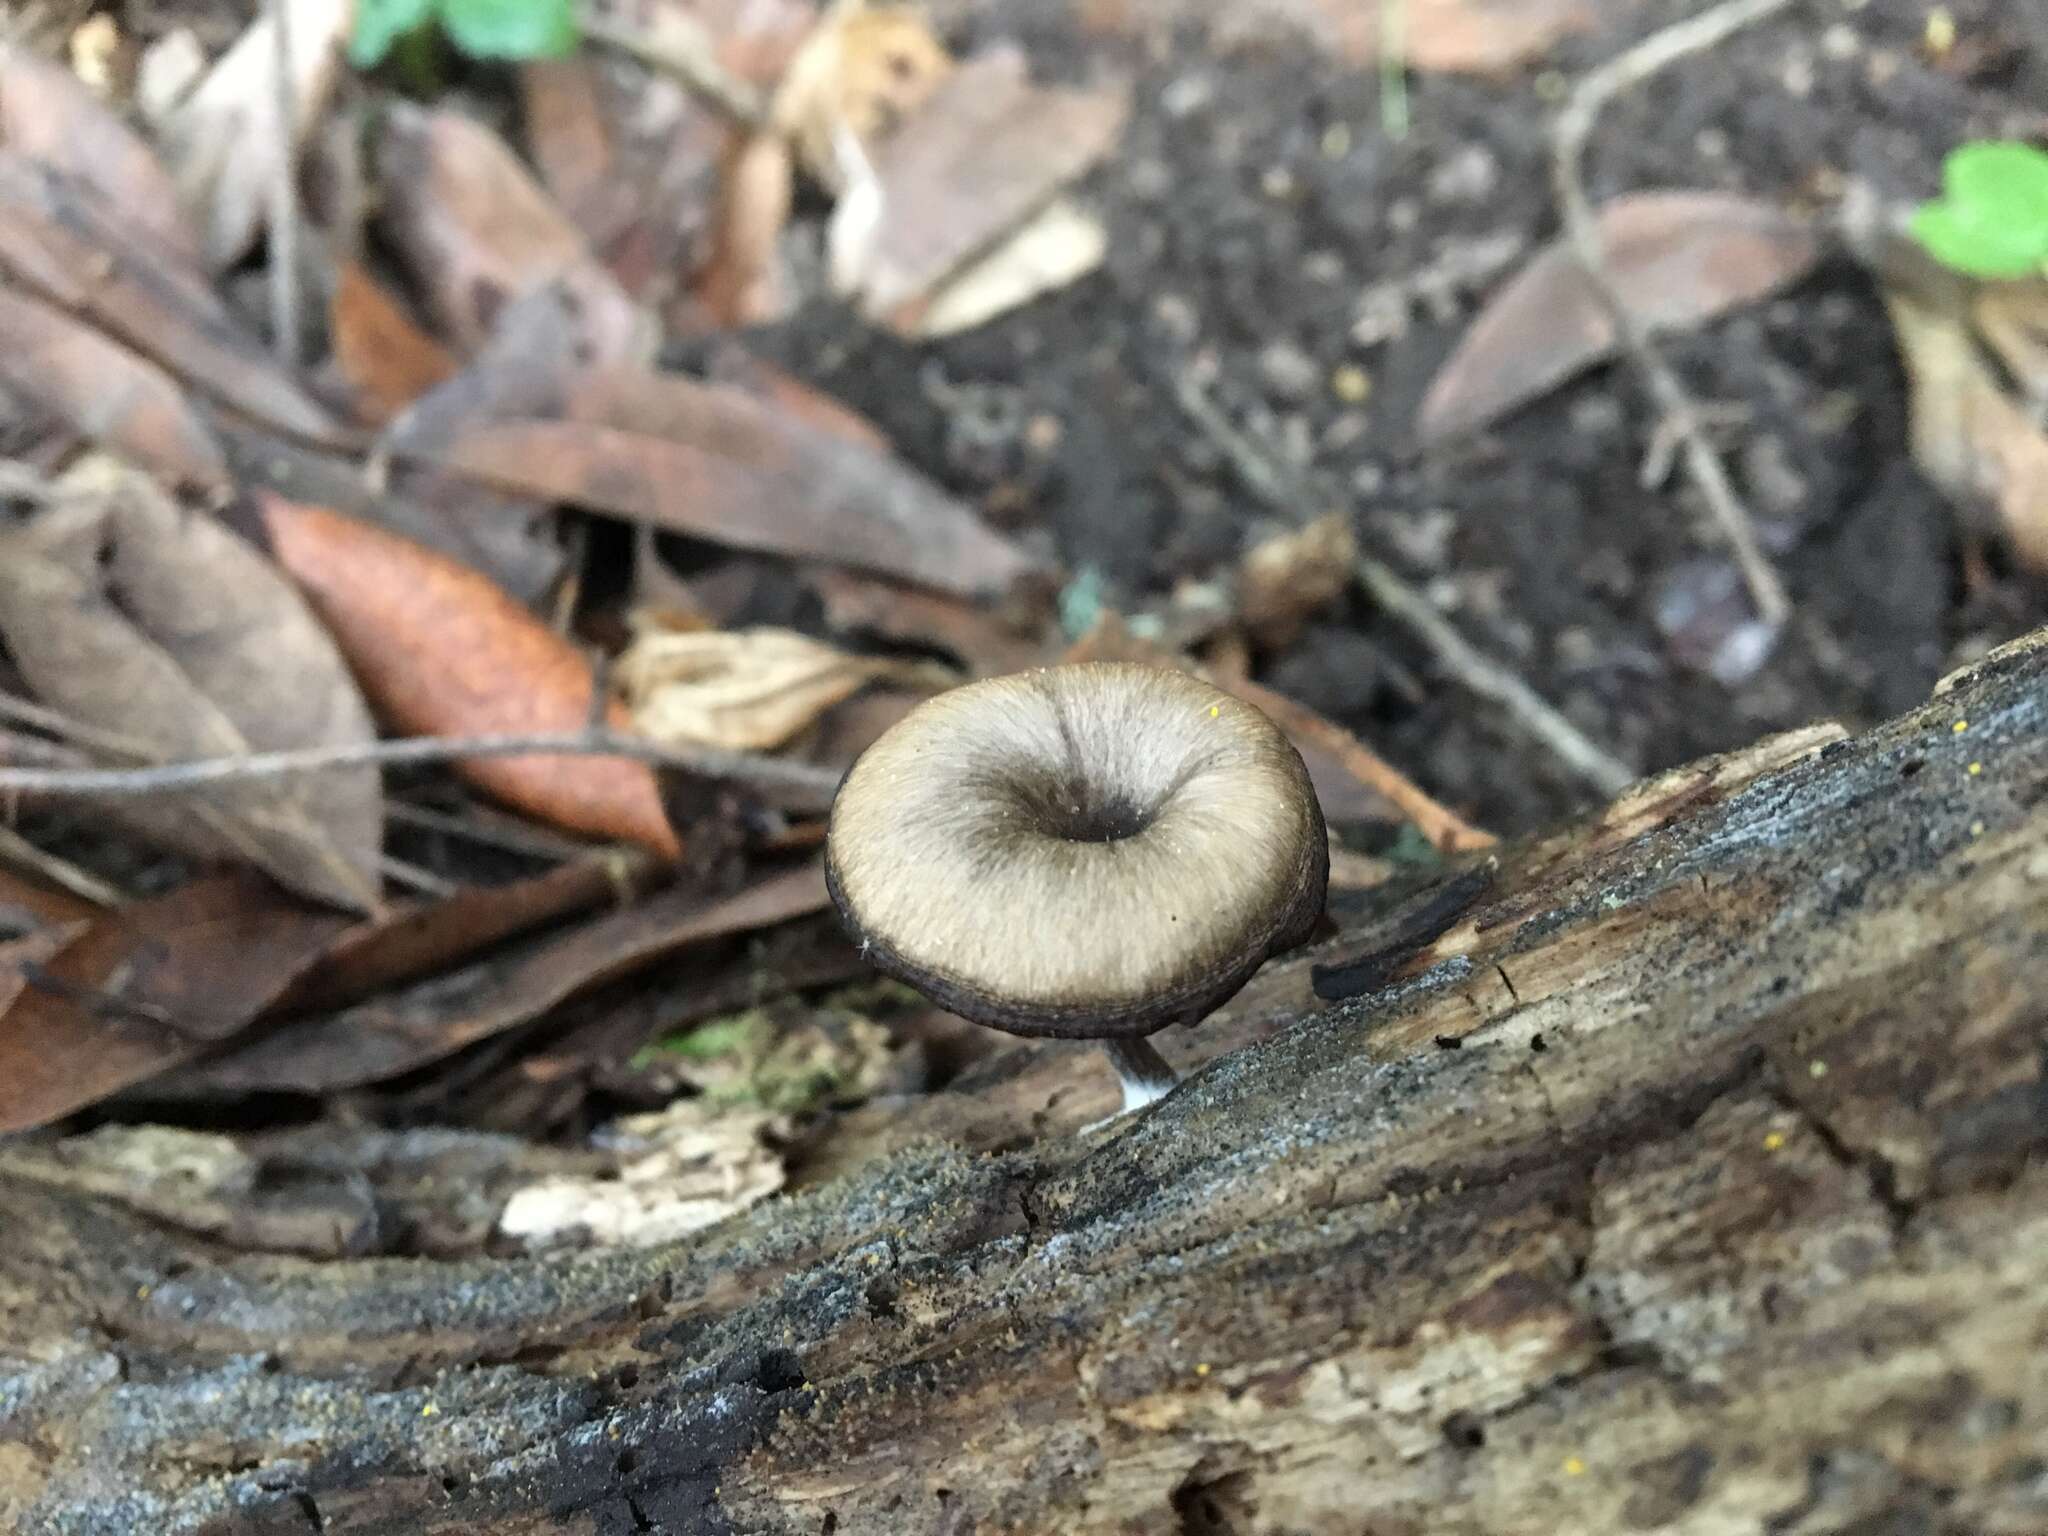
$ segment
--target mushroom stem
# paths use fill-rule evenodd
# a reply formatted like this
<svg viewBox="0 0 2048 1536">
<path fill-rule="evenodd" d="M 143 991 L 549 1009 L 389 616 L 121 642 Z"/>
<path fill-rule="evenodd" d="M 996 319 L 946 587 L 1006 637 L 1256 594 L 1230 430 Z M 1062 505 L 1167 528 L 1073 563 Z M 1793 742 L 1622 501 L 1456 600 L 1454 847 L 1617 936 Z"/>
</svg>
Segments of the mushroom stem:
<svg viewBox="0 0 2048 1536">
<path fill-rule="evenodd" d="M 1178 1074 L 1145 1038 L 1111 1038 L 1102 1043 L 1120 1079 L 1123 1098 L 1122 1113 L 1126 1114 L 1151 1104 L 1164 1097 L 1178 1082 Z"/>
</svg>

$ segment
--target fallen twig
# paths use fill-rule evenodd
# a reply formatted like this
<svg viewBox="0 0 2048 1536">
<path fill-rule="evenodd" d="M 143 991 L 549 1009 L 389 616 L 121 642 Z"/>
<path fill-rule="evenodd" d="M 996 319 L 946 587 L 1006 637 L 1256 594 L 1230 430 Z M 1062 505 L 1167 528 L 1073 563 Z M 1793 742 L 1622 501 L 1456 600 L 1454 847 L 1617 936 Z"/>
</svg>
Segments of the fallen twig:
<svg viewBox="0 0 2048 1536">
<path fill-rule="evenodd" d="M 9 827 L 0 823 L 0 863 L 23 869 L 93 904 L 105 907 L 119 906 L 125 899 L 119 890 L 71 862 L 40 848 Z"/>
<path fill-rule="evenodd" d="M 1447 672 L 1473 692 L 1497 704 L 1535 740 L 1575 774 L 1610 795 L 1636 778 L 1633 769 L 1590 739 L 1517 676 L 1467 642 L 1422 594 L 1384 564 L 1365 557 L 1356 564 L 1357 578 L 1385 613 L 1426 645 Z M 1184 375 L 1175 381 L 1175 395 L 1185 414 L 1230 461 L 1245 485 L 1286 517 L 1295 519 L 1319 500 L 1301 476 L 1233 426 L 1193 379 Z"/>
<path fill-rule="evenodd" d="M 578 732 L 496 735 L 461 738 L 423 737 L 358 744 L 290 749 L 137 768 L 87 769 L 0 768 L 0 792 L 132 797 L 194 790 L 231 782 L 318 772 L 338 767 L 437 763 L 460 759 L 537 755 L 576 755 L 620 757 L 815 797 L 822 807 L 836 789 L 840 775 L 832 769 L 753 754 L 709 749 L 682 749 L 608 730 Z"/>
<path fill-rule="evenodd" d="M 1553 127 L 1553 183 L 1567 235 L 1597 298 L 1615 326 L 1617 339 L 1642 373 L 1661 412 L 1682 441 L 1686 466 L 1727 539 L 1760 618 L 1776 632 L 1790 613 L 1790 606 L 1781 581 L 1758 545 L 1752 521 L 1703 428 L 1700 408 L 1619 296 L 1608 273 L 1595 218 L 1583 181 L 1583 151 L 1600 111 L 1618 94 L 1640 84 L 1675 61 L 1707 48 L 1790 4 L 1792 0 L 1726 0 L 1665 28 L 1604 63 L 1579 81 Z"/>
<path fill-rule="evenodd" d="M 281 365 L 294 370 L 299 364 L 299 328 L 298 273 L 299 217 L 296 190 L 296 157 L 294 143 L 295 101 L 289 23 L 289 0 L 265 0 L 273 31 L 275 80 L 272 96 L 280 142 L 269 191 L 269 286 L 274 349 Z"/>
<path fill-rule="evenodd" d="M 1518 677 L 1474 648 L 1424 597 L 1389 568 L 1368 557 L 1361 557 L 1355 567 L 1361 585 L 1381 608 L 1424 639 L 1445 669 L 1469 690 L 1497 704 L 1574 773 L 1610 796 L 1636 780 L 1635 771 L 1589 738 Z"/>
</svg>

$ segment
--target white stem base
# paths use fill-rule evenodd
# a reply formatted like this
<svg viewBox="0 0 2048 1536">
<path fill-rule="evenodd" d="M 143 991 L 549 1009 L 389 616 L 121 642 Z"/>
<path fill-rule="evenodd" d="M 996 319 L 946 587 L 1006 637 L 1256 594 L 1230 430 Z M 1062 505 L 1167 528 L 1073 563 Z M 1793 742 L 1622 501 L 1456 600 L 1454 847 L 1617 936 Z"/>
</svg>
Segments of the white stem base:
<svg viewBox="0 0 2048 1536">
<path fill-rule="evenodd" d="M 1112 1039 L 1102 1043 L 1120 1079 L 1123 1097 L 1121 1114 L 1127 1114 L 1156 1102 L 1170 1092 L 1179 1080 L 1176 1072 L 1146 1039 Z"/>
</svg>

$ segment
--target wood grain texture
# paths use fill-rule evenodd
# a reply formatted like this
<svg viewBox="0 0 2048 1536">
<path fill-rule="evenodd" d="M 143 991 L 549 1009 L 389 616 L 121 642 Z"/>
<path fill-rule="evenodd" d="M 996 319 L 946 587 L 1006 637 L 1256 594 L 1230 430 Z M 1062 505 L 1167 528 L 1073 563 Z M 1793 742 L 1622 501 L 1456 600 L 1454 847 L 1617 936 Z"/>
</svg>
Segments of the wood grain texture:
<svg viewBox="0 0 2048 1536">
<path fill-rule="evenodd" d="M 2041 1531 L 2048 1528 L 2048 1084 L 2048 647 L 1996 658 L 1915 713 L 1853 740 L 1786 738 L 1643 785 L 1606 817 L 1504 853 L 1497 878 L 1469 913 L 1375 995 L 1320 1009 L 1306 968 L 1371 946 L 1365 925 L 1260 977 L 1227 1013 L 1164 1044 L 1209 1065 L 1143 1118 L 1081 1136 L 1115 1091 L 1094 1053 L 1021 1045 L 913 1108 L 872 1106 L 818 1128 L 795 1172 L 805 1188 L 669 1249 L 518 1260 L 294 1259 L 211 1247 L 47 1183 L 0 1181 L 0 1527 L 31 1533 L 357 1532 L 1193 1533 Z"/>
</svg>

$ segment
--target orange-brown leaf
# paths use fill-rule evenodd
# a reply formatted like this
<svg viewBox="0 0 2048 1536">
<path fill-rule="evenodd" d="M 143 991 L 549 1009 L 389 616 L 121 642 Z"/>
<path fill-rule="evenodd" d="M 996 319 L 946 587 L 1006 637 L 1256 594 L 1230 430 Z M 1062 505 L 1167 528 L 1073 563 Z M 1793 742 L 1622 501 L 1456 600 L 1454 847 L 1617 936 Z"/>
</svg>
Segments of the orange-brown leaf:
<svg viewBox="0 0 2048 1536">
<path fill-rule="evenodd" d="M 359 415 L 370 424 L 383 426 L 415 400 L 453 375 L 457 364 L 444 347 L 421 331 L 395 299 L 355 261 L 341 266 L 330 309 L 330 326 L 335 362 L 354 393 Z"/>
<path fill-rule="evenodd" d="M 346 652 L 373 707 L 390 727 L 405 734 L 464 735 L 577 731 L 588 719 L 593 669 L 578 651 L 482 575 L 397 535 L 330 510 L 265 495 L 260 500 L 261 517 L 276 556 L 306 592 Z M 671 857 L 680 850 L 663 814 L 653 775 L 645 764 L 593 756 L 534 756 L 458 762 L 456 771 L 485 791 L 545 821 L 592 836 L 634 842 Z"/>
<path fill-rule="evenodd" d="M 1818 257 L 1820 244 L 1811 225 L 1770 202 L 1717 192 L 1653 191 L 1624 195 L 1598 211 L 1598 232 L 1614 291 L 1639 325 L 1652 332 L 1688 329 L 1759 299 L 1803 275 Z M 1612 321 L 1569 243 L 1562 239 L 1543 249 L 1488 302 L 1431 384 L 1418 418 L 1418 432 L 1429 443 L 1477 430 L 1613 353 L 1617 340 Z"/>
</svg>

